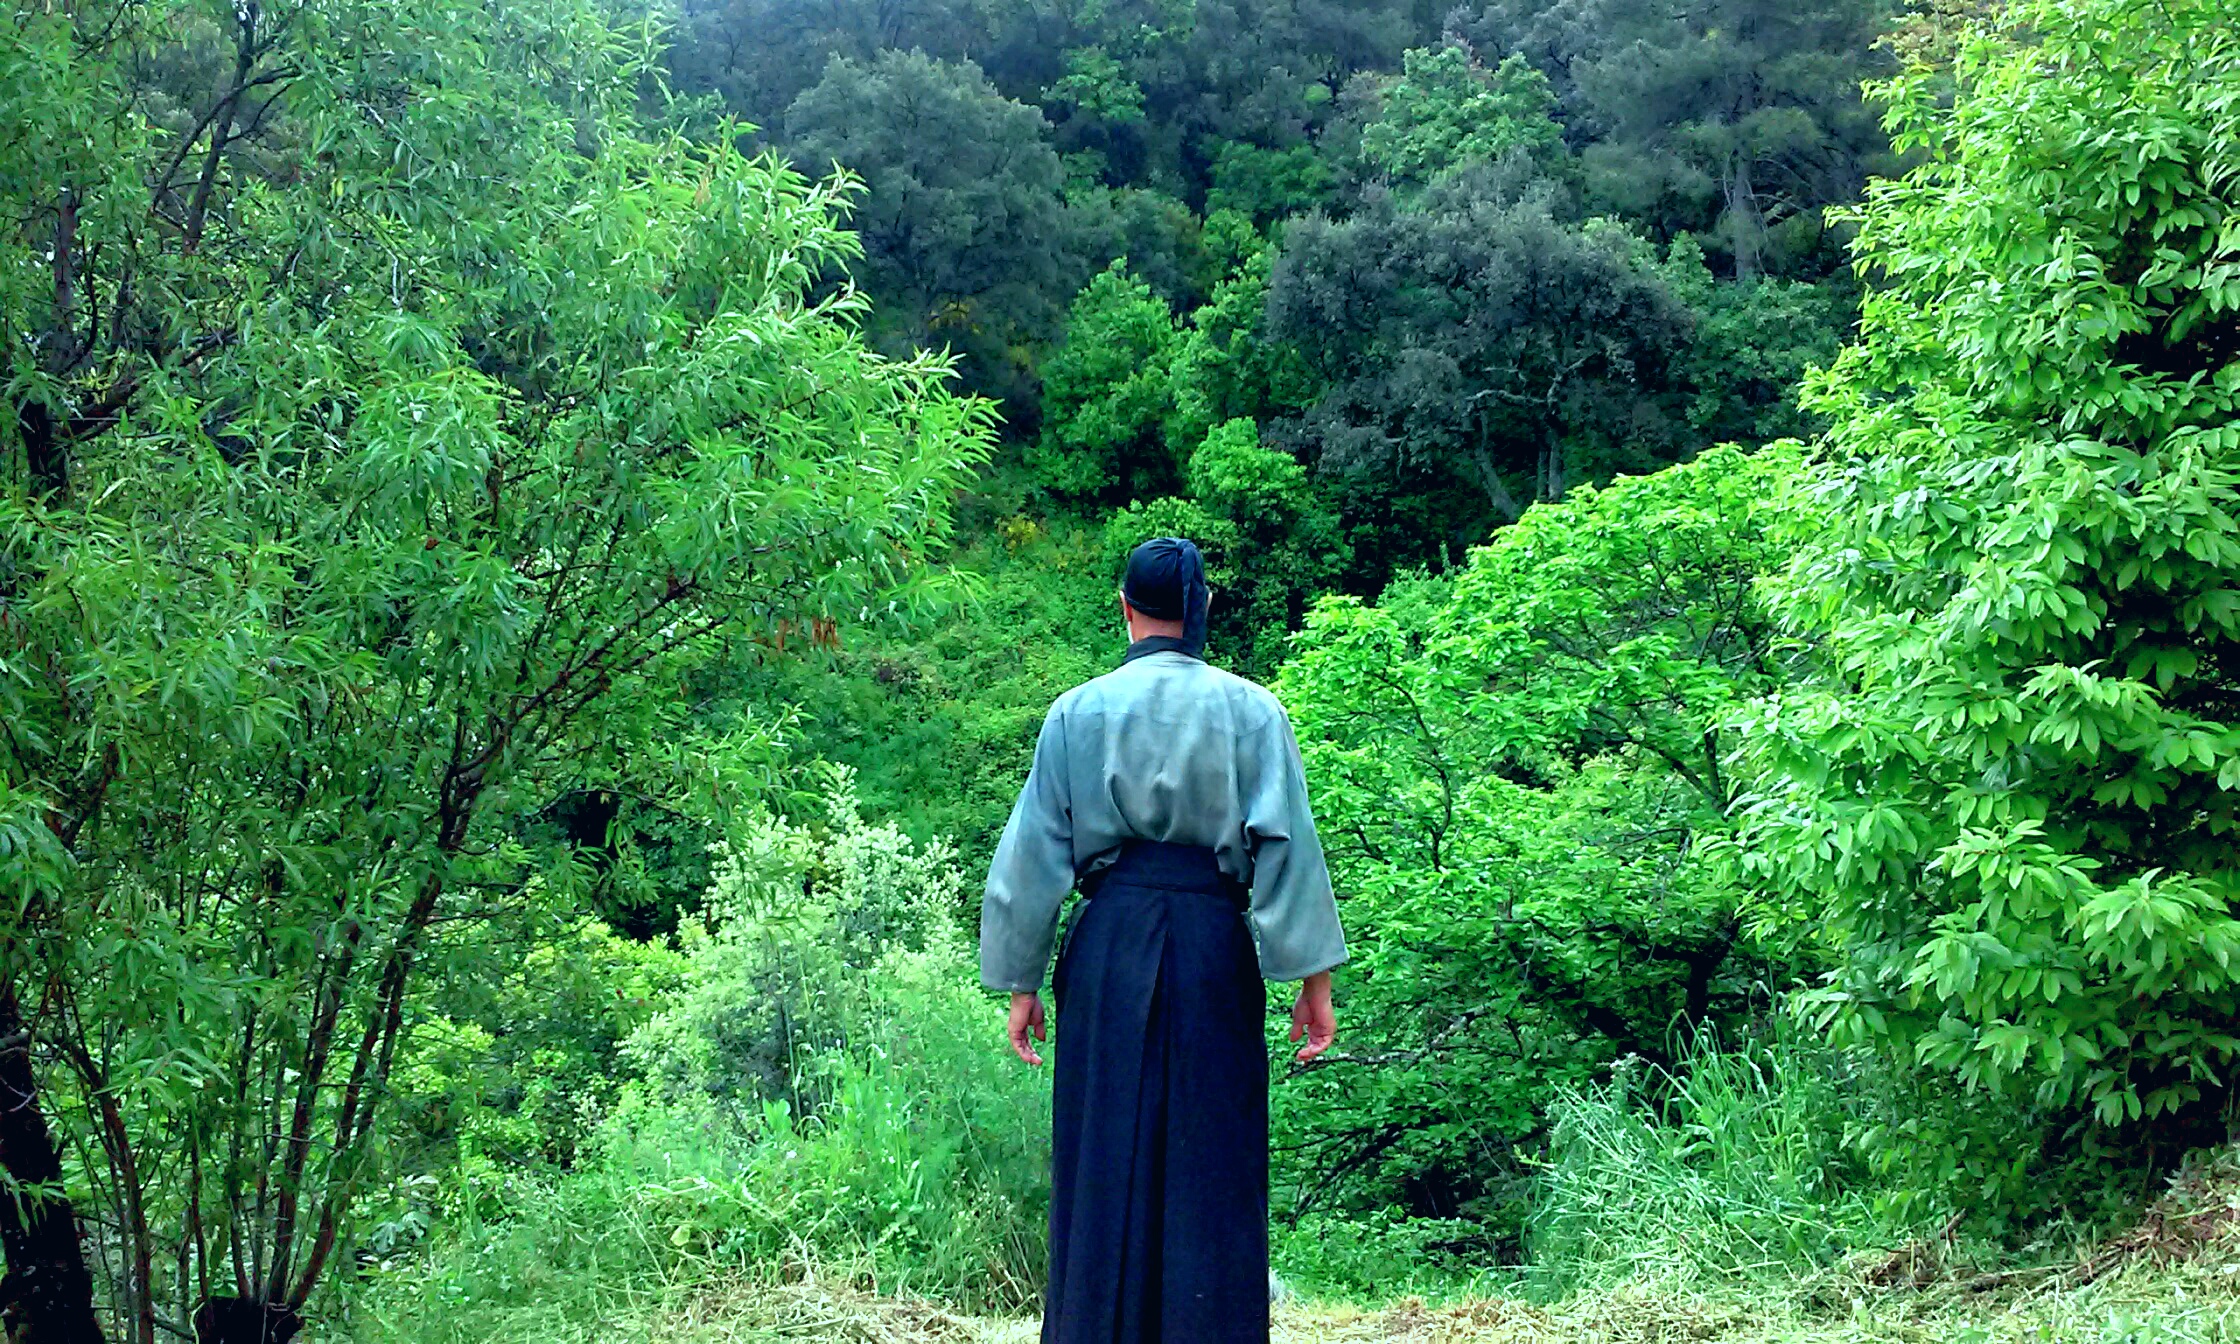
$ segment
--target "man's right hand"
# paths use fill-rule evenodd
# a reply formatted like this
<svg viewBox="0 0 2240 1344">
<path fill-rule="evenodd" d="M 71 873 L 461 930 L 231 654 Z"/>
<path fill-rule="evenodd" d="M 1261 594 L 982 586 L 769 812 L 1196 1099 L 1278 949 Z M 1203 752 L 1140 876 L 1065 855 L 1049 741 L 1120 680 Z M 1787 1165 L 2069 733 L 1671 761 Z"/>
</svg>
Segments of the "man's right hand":
<svg viewBox="0 0 2240 1344">
<path fill-rule="evenodd" d="M 1030 1041 L 1046 1040 L 1046 1020 L 1043 1005 L 1037 993 L 1013 993 L 1009 1013 L 1008 1036 L 1013 1049 L 1024 1062 L 1032 1066 L 1040 1066 L 1043 1060 Z"/>
</svg>

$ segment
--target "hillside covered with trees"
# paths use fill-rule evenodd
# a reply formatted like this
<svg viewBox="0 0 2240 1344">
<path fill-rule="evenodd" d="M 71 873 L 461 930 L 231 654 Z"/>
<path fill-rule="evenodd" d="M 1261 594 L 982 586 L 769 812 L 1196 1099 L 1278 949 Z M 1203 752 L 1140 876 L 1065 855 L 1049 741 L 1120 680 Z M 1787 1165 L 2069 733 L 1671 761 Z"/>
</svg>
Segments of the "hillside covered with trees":
<svg viewBox="0 0 2240 1344">
<path fill-rule="evenodd" d="M 1350 941 L 1336 1050 L 1294 1066 L 1271 998 L 1276 1257 L 1294 1338 L 2205 1339 L 2240 1335 L 2229 1140 L 2240 1039 L 2240 26 L 2226 0 L 1488 0 L 55 0 L 0 19 L 0 318 L 10 398 L 0 442 L 0 1325 L 10 1343 L 1025 1338 L 1038 1305 L 1048 1190 L 1048 1080 L 1010 1061 L 970 953 L 981 874 L 1052 697 L 1118 658 L 1118 566 L 1149 535 L 1195 537 L 1214 585 L 1212 659 L 1273 687 L 1296 726 Z"/>
</svg>

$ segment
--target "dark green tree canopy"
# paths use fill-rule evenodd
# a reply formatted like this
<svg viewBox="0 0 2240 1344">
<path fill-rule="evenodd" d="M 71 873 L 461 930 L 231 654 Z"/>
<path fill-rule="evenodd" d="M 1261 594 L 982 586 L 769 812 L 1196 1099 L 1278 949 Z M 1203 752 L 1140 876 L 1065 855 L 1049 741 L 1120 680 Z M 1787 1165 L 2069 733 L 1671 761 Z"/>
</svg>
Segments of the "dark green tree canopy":
<svg viewBox="0 0 2240 1344">
<path fill-rule="evenodd" d="M 917 52 L 886 51 L 865 62 L 835 56 L 819 82 L 796 98 L 784 116 L 784 144 L 793 161 L 819 173 L 838 165 L 864 184 L 850 221 L 863 246 L 856 277 L 875 302 L 875 335 L 897 349 L 952 346 L 964 355 L 967 385 L 1000 397 L 1024 398 L 1026 374 L 1014 352 L 1024 342 L 1054 334 L 1061 309 L 1052 298 L 1069 292 L 1080 277 L 1062 191 L 1063 170 L 1041 111 L 1003 97 L 971 62 L 946 63 Z"/>
<path fill-rule="evenodd" d="M 1837 0 L 1803 5 L 1766 0 L 1557 0 L 1497 0 L 1459 21 L 1459 32 L 1490 50 L 1521 52 L 1551 75 L 1561 99 L 1570 139 L 1581 154 L 1590 207 L 1613 211 L 1662 233 L 1693 230 L 1719 249 L 1736 279 L 1747 279 L 1763 271 L 1821 273 L 1840 257 L 1827 243 L 1824 209 L 1856 199 L 1869 174 L 1890 169 L 1886 138 L 1861 95 L 1861 82 L 1888 72 L 1888 55 L 1874 44 L 1893 14 L 1885 0 Z"/>
<path fill-rule="evenodd" d="M 1270 334 L 1297 347 L 1327 387 L 1298 426 L 1331 470 L 1347 474 L 1430 473 L 1479 488 L 1492 518 L 1515 519 L 1527 501 L 1560 498 L 1568 483 L 1669 459 L 1679 445 L 1670 412 L 1671 365 L 1691 331 L 1692 317 L 1668 292 L 1636 241 L 1614 226 L 1580 230 L 1559 219 L 1556 194 L 1512 159 L 1498 171 L 1482 170 L 1438 184 L 1413 205 L 1381 192 L 1350 220 L 1303 220 L 1288 231 L 1271 280 L 1268 314 Z"/>
</svg>

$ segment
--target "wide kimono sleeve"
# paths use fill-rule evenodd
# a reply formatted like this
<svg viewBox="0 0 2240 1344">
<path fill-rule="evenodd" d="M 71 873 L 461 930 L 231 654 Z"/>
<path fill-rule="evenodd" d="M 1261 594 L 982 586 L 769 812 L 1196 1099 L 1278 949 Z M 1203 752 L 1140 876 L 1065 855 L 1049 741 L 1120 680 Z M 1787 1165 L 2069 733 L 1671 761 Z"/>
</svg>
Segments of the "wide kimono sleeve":
<svg viewBox="0 0 2240 1344">
<path fill-rule="evenodd" d="M 1274 981 L 1298 980 L 1341 964 L 1348 957 L 1332 886 L 1310 810 L 1301 754 L 1287 716 L 1277 706 L 1251 742 L 1251 758 L 1246 764 L 1246 842 L 1252 858 L 1251 915 L 1263 978 Z"/>
<path fill-rule="evenodd" d="M 1052 952 L 1060 908 L 1075 882 L 1067 752 L 1062 703 L 1047 714 L 1038 740 L 1030 774 L 1004 829 L 987 878 L 981 912 L 980 953 L 982 980 L 989 989 L 1027 993 L 1041 988 Z"/>
</svg>

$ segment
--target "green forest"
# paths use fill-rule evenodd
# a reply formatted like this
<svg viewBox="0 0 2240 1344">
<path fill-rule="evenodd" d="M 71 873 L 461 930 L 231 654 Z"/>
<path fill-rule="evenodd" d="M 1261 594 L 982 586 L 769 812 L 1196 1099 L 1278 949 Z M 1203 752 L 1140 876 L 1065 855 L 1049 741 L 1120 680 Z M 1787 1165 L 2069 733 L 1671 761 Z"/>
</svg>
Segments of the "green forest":
<svg viewBox="0 0 2240 1344">
<path fill-rule="evenodd" d="M 1213 586 L 1211 661 L 1271 687 L 1294 722 L 1353 957 L 1336 975 L 1337 1046 L 1300 1066 L 1269 991 L 1279 1341 L 2139 1341 L 2240 1339 L 2240 221 L 2240 8 L 2211 0 L 7 0 L 0 32 L 0 1252 L 0 1332 L 10 1344 L 1032 1340 L 1048 1234 L 1049 1077 L 1014 1060 L 973 964 L 981 879 L 1052 699 L 1120 658 L 1120 567 L 1148 536 L 1195 538 Z"/>
</svg>

